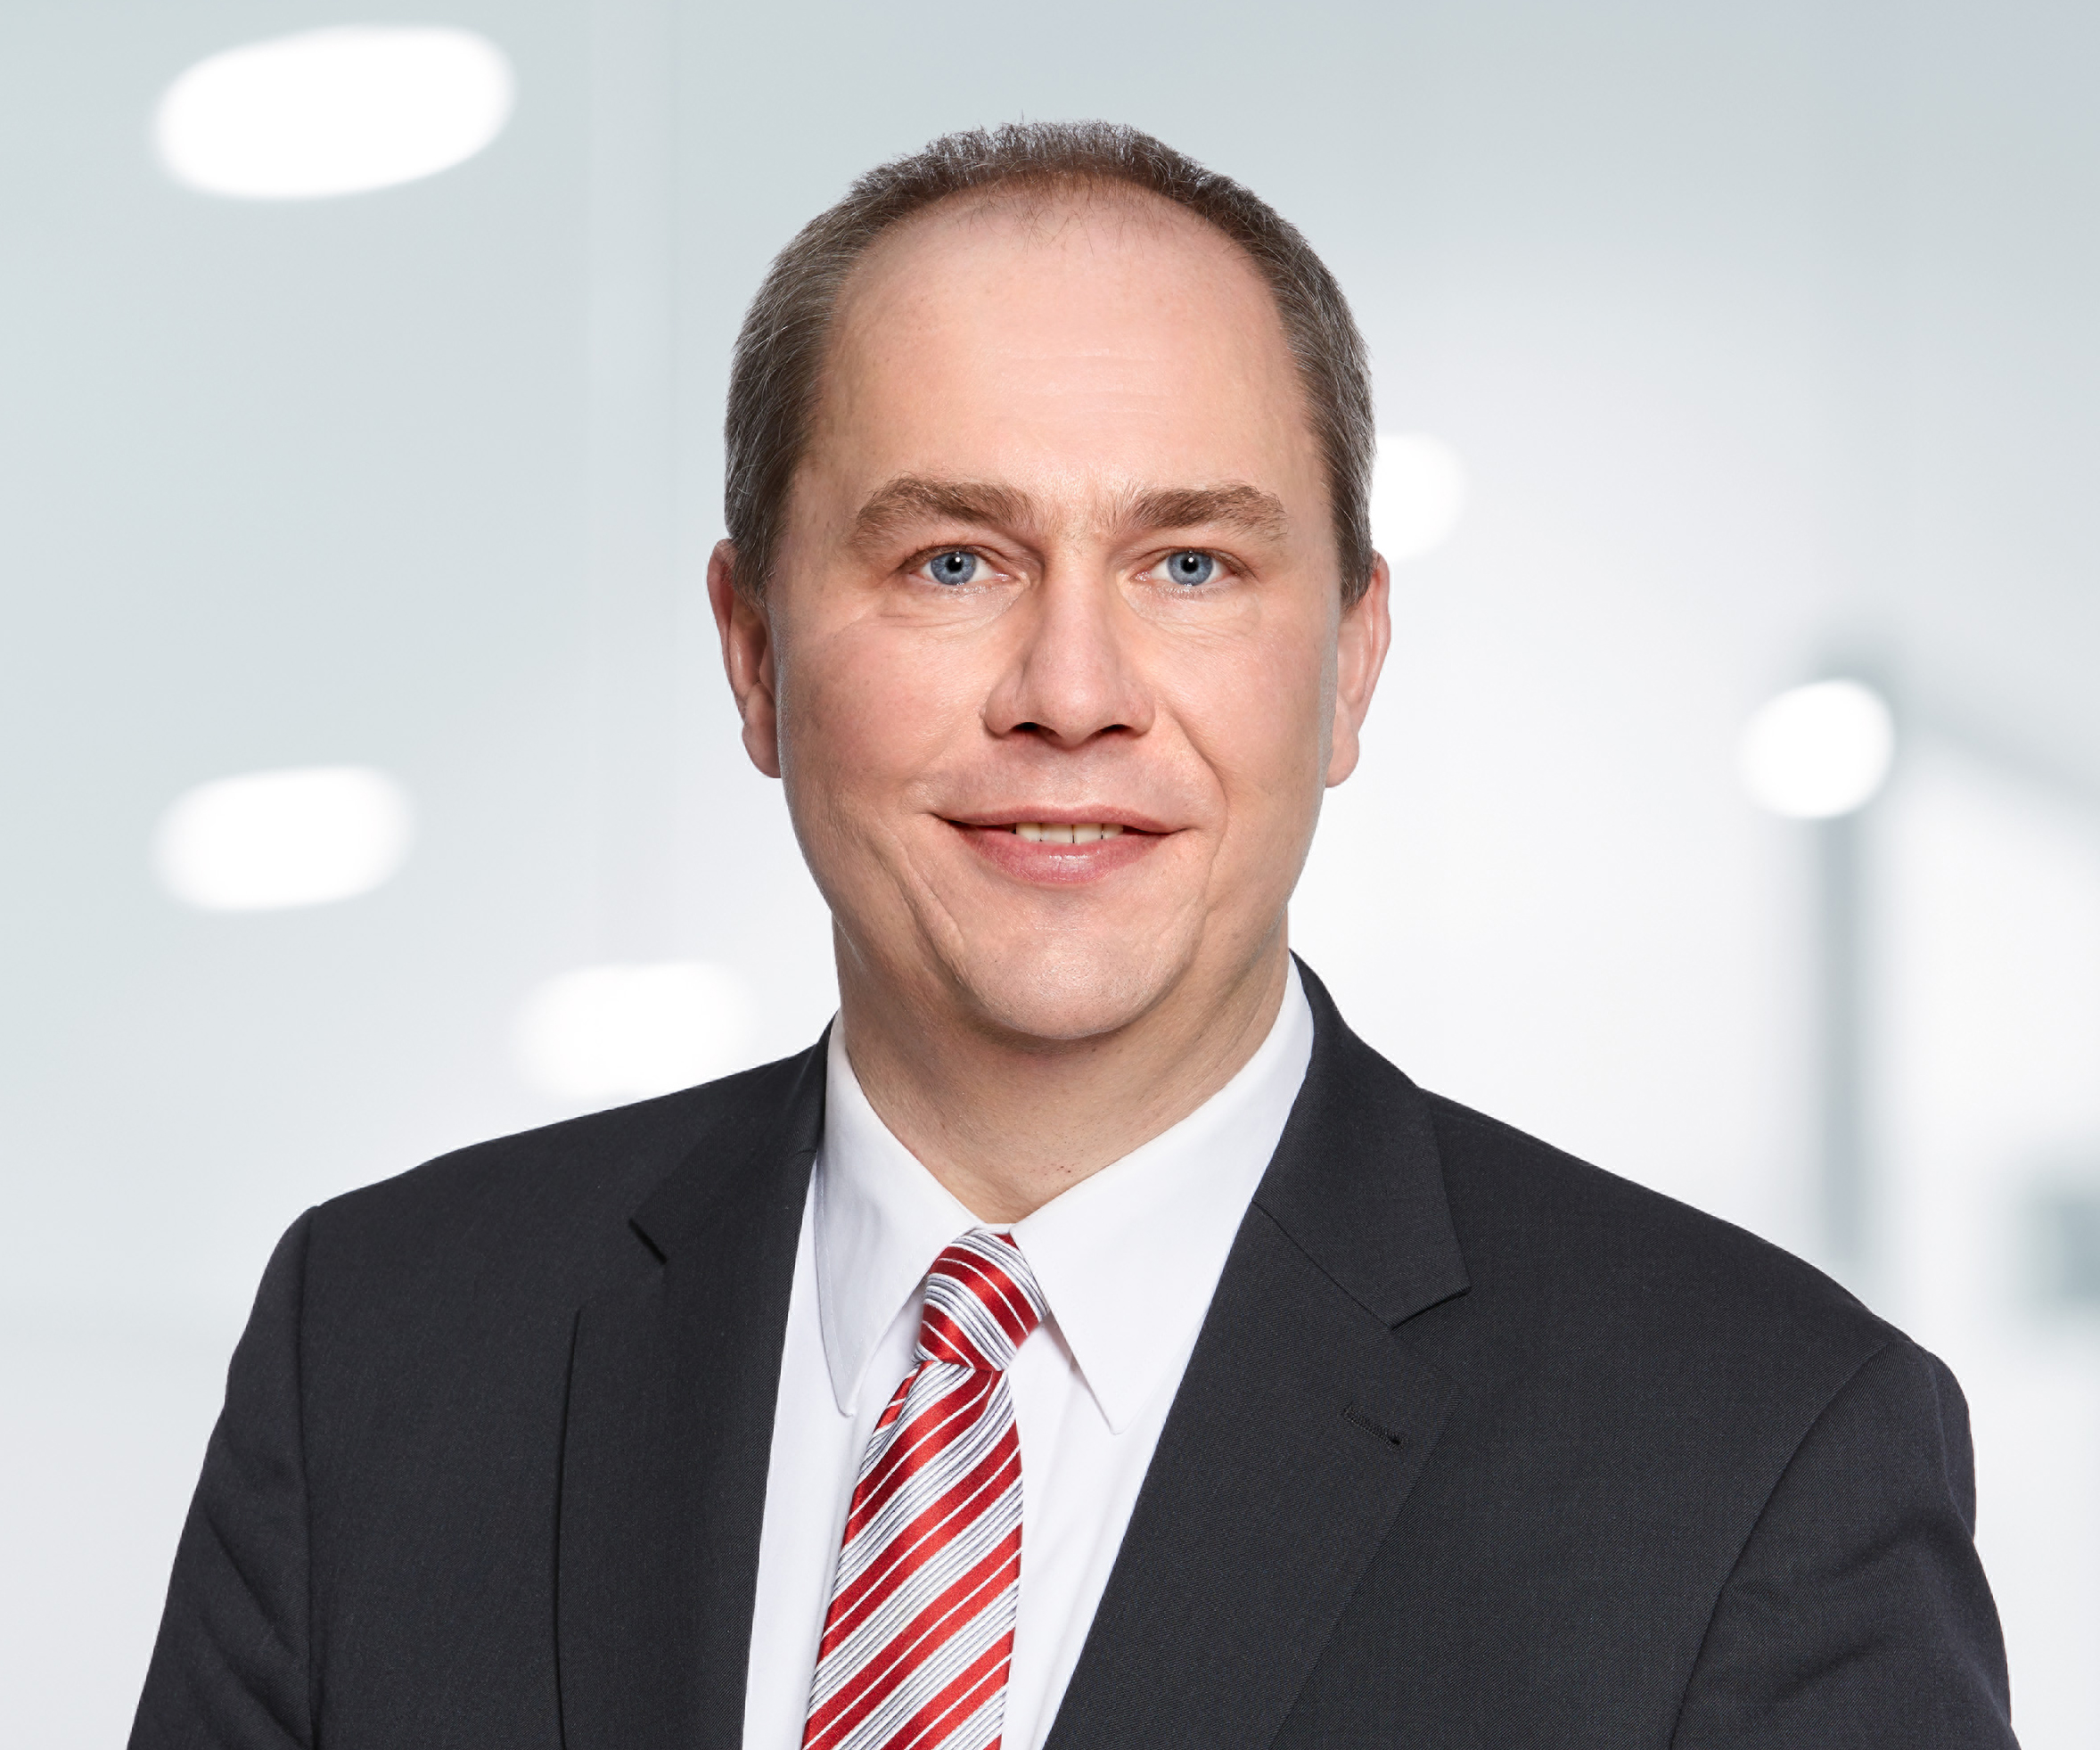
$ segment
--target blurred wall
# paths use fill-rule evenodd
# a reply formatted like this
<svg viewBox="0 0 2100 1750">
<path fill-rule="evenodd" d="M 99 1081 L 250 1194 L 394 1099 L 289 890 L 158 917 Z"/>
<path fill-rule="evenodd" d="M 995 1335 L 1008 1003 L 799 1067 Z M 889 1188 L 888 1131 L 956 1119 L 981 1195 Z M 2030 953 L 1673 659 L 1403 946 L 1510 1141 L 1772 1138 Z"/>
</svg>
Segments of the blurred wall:
<svg viewBox="0 0 2100 1750">
<path fill-rule="evenodd" d="M 427 182 L 312 203 L 222 201 L 174 185 L 147 150 L 147 118 L 169 79 L 213 50 L 314 25 L 433 16 L 275 0 L 33 2 L 0 12 L 0 1714 L 24 1743 L 107 1745 L 123 1735 L 226 1354 L 271 1240 L 307 1204 L 454 1146 L 575 1110 L 521 1075 L 515 1016 L 544 980 L 591 962 L 701 960 L 742 978 L 751 1061 L 805 1044 L 832 1006 L 825 924 L 777 801 L 737 749 L 699 581 L 718 522 L 718 414 L 734 326 L 770 254 L 857 171 L 950 127 L 1021 116 L 1128 119 L 1251 184 L 1303 226 L 1344 280 L 1377 357 L 1381 429 L 1435 433 L 1464 459 L 1471 494 L 1453 538 L 1398 574 L 1399 640 L 1358 778 L 1335 793 L 1292 917 L 1295 940 L 1361 1031 L 1420 1080 L 1824 1261 L 1956 1362 L 1977 1405 L 1985 1551 L 2006 1607 L 2022 1741 L 2059 1750 L 2100 1739 L 2096 1320 L 2063 1252 L 2100 1178 L 2100 916 L 2097 509 L 2099 14 L 2065 4 L 1433 4 L 674 6 L 666 0 L 455 4 L 441 18 L 496 41 L 517 70 L 517 113 L 488 151 Z M 1867 818 L 1870 1245 L 1837 1261 L 1818 1227 L 1817 831 L 1758 814 L 1732 772 L 1737 727 L 1761 698 L 1834 664 L 1869 662 L 1900 707 L 1907 765 Z M 346 761 L 392 771 L 416 799 L 416 849 L 392 883 L 337 906 L 218 916 L 181 908 L 153 883 L 148 836 L 175 795 L 226 773 Z"/>
</svg>

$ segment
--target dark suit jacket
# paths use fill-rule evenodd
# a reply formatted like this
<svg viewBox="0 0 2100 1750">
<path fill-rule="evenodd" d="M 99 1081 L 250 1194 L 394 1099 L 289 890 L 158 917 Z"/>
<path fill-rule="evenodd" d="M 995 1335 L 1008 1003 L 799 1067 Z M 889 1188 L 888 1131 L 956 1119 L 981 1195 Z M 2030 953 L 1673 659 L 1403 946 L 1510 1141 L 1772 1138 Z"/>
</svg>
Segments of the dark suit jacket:
<svg viewBox="0 0 2100 1750">
<path fill-rule="evenodd" d="M 2008 1746 L 2007 1682 L 1996 1614 L 1972 1544 L 1973 1482 L 1964 1403 L 1948 1370 L 1813 1269 L 1758 1240 L 1418 1089 L 1349 1032 L 1308 974 L 1317 1037 L 1303 1092 L 1237 1238 L 1049 1740 L 1050 1749 L 1339 1746 L 1456 1750 Z M 266 1275 L 182 1541 L 132 1744 L 342 1750 L 723 1750 L 738 1744 L 770 1433 L 797 1234 L 823 1118 L 822 1049 L 685 1093 L 469 1149 L 308 1212 L 283 1239 Z"/>
</svg>

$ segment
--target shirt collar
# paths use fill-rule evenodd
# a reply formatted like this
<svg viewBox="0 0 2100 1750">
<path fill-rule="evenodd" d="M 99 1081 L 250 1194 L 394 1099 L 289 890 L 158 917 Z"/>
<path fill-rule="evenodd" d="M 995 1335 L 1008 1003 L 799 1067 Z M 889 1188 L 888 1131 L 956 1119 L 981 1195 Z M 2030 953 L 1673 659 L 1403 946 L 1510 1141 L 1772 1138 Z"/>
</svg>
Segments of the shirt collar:
<svg viewBox="0 0 2100 1750">
<path fill-rule="evenodd" d="M 1111 1430 L 1120 1433 L 1168 1383 L 1199 1328 L 1245 1210 L 1275 1149 L 1310 1058 L 1313 1017 L 1292 963 L 1280 1011 L 1262 1045 L 1230 1082 L 1181 1122 L 1047 1204 L 1010 1230 L 1032 1267 L 1052 1319 Z M 814 1218 L 820 1329 L 835 1400 L 841 1414 L 856 1409 L 873 1354 L 944 1246 L 980 1223 L 890 1132 L 862 1092 L 835 1026 L 828 1050 L 824 1137 L 816 1171 Z"/>
</svg>

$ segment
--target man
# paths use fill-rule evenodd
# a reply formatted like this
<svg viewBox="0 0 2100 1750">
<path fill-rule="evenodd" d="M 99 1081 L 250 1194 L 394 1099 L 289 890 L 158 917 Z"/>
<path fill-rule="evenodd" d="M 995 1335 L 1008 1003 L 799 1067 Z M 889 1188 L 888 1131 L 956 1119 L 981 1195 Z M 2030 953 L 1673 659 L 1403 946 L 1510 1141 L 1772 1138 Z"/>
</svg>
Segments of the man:
<svg viewBox="0 0 2100 1750">
<path fill-rule="evenodd" d="M 1325 787 L 1349 776 L 1388 641 L 1387 573 L 1366 536 L 1371 412 L 1363 348 L 1336 284 L 1297 234 L 1248 193 L 1132 131 L 1091 124 L 956 136 L 865 178 L 776 262 L 740 339 L 728 414 L 728 530 L 709 579 L 748 752 L 775 777 L 834 920 L 841 1012 L 806 1055 L 682 1094 L 468 1150 L 308 1212 L 280 1246 L 232 1370 L 136 1724 L 135 1745 L 953 1750 L 1112 1746 L 1982 1746 L 2011 1745 L 1999 1631 L 1975 1554 L 1965 1408 L 1947 1370 L 1814 1271 L 1756 1240 L 1419 1090 L 1358 1039 L 1286 945 L 1285 912 Z"/>
</svg>

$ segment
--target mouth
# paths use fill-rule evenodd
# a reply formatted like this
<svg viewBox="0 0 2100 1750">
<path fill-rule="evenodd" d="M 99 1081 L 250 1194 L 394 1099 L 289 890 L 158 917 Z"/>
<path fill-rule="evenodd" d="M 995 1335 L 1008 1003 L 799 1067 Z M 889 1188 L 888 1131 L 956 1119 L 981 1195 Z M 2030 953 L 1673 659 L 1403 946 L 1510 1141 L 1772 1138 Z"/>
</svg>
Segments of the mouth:
<svg viewBox="0 0 2100 1750">
<path fill-rule="evenodd" d="M 1029 884 L 1066 887 L 1101 880 L 1144 859 L 1172 832 L 1159 823 L 1120 810 L 1041 811 L 1023 809 L 1010 814 L 947 820 L 978 852 L 1003 874 Z"/>
<path fill-rule="evenodd" d="M 1014 824 L 1010 830 L 1024 842 L 1070 844 L 1085 844 L 1120 835 L 1127 829 L 1120 824 L 1103 822 L 1082 823 L 1023 822 Z"/>
</svg>

